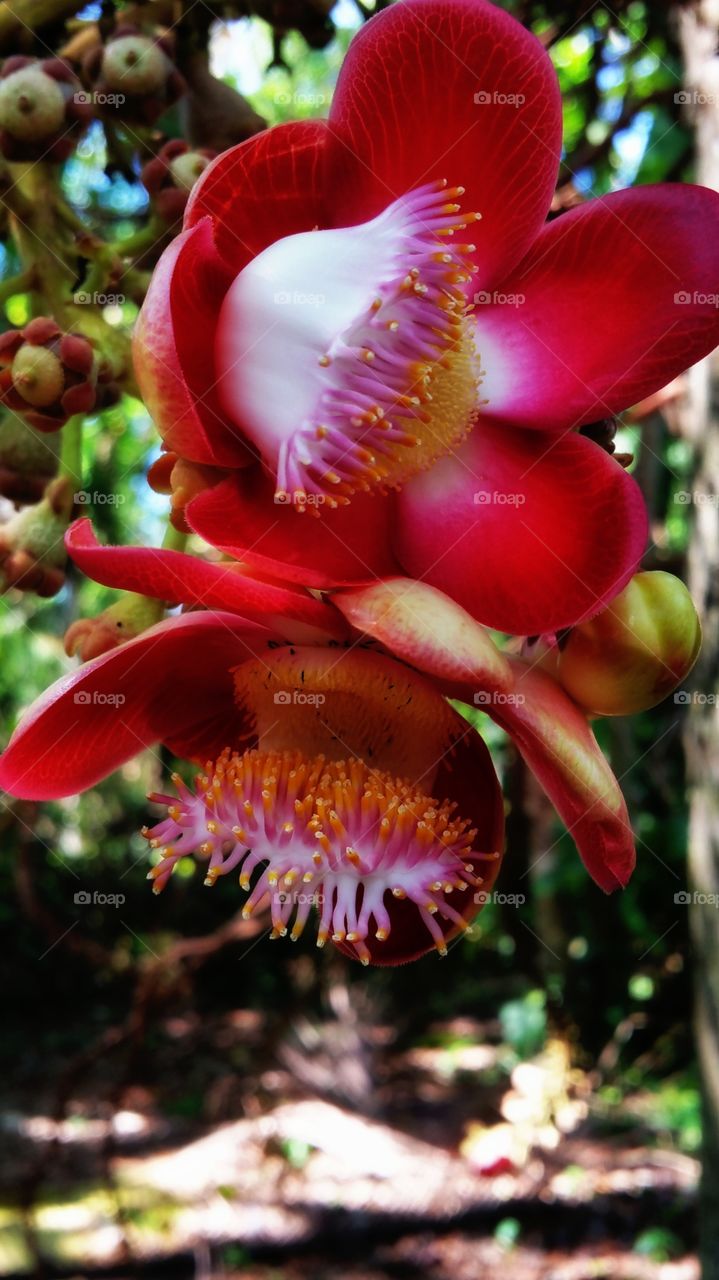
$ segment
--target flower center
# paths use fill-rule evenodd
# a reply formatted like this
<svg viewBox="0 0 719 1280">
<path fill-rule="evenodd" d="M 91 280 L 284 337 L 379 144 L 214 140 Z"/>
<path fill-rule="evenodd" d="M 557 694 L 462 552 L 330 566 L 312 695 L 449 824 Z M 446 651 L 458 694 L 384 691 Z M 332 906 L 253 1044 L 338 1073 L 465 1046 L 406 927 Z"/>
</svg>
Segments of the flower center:
<svg viewBox="0 0 719 1280">
<path fill-rule="evenodd" d="M 239 274 L 227 294 L 218 326 L 217 352 L 220 395 L 228 415 L 248 433 L 277 477 L 276 501 L 293 504 L 299 512 L 348 503 L 354 492 L 395 488 L 454 447 L 470 429 L 478 407 L 479 364 L 464 290 L 474 269 L 468 259 L 475 246 L 447 241 L 480 215 L 462 214 L 456 200 L 464 191 L 441 183 L 426 185 L 396 200 L 374 220 L 354 227 L 305 233 L 283 238 L 261 253 Z"/>
<path fill-rule="evenodd" d="M 197 778 L 194 792 L 173 774 L 178 799 L 159 795 L 150 798 L 167 806 L 167 817 L 144 834 L 154 848 L 162 848 L 162 859 L 149 874 L 155 893 L 162 891 L 178 860 L 190 853 L 208 861 L 205 884 L 212 887 L 219 877 L 239 868 L 240 886 L 250 893 L 242 913 L 246 918 L 269 897 L 273 937 L 300 938 L 313 906 L 319 915 L 317 943 L 321 948 L 330 937 L 368 965 L 378 944 L 390 939 L 396 902 L 412 904 L 441 955 L 446 954 L 448 937 L 469 926 L 451 898 L 479 884 L 470 856 L 496 858 L 496 852 L 471 854 L 477 832 L 454 814 L 454 804 L 437 801 L 410 782 L 373 768 L 359 760 L 327 761 L 323 755 L 308 757 L 298 751 L 251 751 L 234 755 L 228 749 Z"/>
</svg>

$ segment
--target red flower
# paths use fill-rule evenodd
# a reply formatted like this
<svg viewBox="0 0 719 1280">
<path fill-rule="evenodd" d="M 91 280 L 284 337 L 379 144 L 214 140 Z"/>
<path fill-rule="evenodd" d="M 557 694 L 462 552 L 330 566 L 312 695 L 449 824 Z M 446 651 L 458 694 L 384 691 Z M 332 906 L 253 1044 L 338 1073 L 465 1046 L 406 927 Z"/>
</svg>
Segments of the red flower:
<svg viewBox="0 0 719 1280">
<path fill-rule="evenodd" d="M 596 444 L 574 430 L 637 402 L 711 349 L 719 339 L 719 313 L 711 293 L 719 276 L 718 195 L 700 187 L 665 185 L 609 194 L 546 223 L 560 152 L 560 97 L 551 61 L 536 39 L 503 11 L 484 0 L 415 0 L 394 5 L 371 20 L 353 41 L 340 75 L 329 120 L 280 125 L 221 155 L 204 173 L 189 199 L 184 230 L 160 261 L 137 329 L 136 366 L 142 390 L 169 449 L 192 462 L 226 469 L 228 476 L 187 503 L 186 521 L 210 542 L 267 571 L 326 589 L 403 571 L 440 587 L 487 625 L 523 635 L 555 630 L 592 615 L 627 583 L 644 548 L 647 516 L 635 481 Z M 298 519 L 297 510 L 321 512 L 317 520 Z"/>
<path fill-rule="evenodd" d="M 499 652 L 485 630 L 458 606 L 431 587 L 403 578 L 338 595 L 339 610 L 295 588 L 248 578 L 234 565 L 213 565 L 164 549 L 99 548 L 85 520 L 68 531 L 67 547 L 78 564 L 103 583 L 190 605 L 198 610 L 169 618 L 61 679 L 29 710 L 0 761 L 0 786 L 20 797 L 46 800 L 89 788 L 147 745 L 163 742 L 178 756 L 206 765 L 193 790 L 175 777 L 176 795 L 154 797 L 167 814 L 146 836 L 163 855 L 149 877 L 162 889 L 179 857 L 192 852 L 209 863 L 205 884 L 235 869 L 249 894 L 247 912 L 269 896 L 275 933 L 301 932 L 312 904 L 318 907 L 320 944 L 328 936 L 353 957 L 382 964 L 409 960 L 436 946 L 440 949 L 476 914 L 493 886 L 502 851 L 503 805 L 490 757 L 480 737 L 448 704 L 446 695 L 478 703 L 507 728 L 564 818 L 592 875 L 607 892 L 627 882 L 635 861 L 631 832 L 622 796 L 583 715 L 551 677 Z"/>
</svg>

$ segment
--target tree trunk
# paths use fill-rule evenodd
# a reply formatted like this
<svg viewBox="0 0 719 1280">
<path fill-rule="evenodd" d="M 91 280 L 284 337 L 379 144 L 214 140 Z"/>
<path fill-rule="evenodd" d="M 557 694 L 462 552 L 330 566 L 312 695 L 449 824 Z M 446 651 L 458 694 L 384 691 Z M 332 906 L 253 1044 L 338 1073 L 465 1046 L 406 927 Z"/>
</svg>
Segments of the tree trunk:
<svg viewBox="0 0 719 1280">
<path fill-rule="evenodd" d="M 704 644 L 698 665 L 686 682 L 692 701 L 687 718 L 685 737 L 690 804 L 689 859 L 690 888 L 697 894 L 719 894 L 719 709 L 715 703 L 719 679 L 719 586 L 717 578 L 719 535 L 719 364 L 714 356 L 691 371 L 687 398 L 682 412 L 686 433 L 695 445 L 697 467 L 692 493 L 693 530 L 689 556 L 689 587 L 702 617 Z M 701 1259 L 703 1280 L 719 1280 L 719 914 L 715 907 L 695 901 L 690 907 L 696 966 L 696 1031 L 703 1090 L 703 1169 L 700 1208 Z M 696 128 L 696 181 L 719 191 L 719 0 L 696 0 L 678 11 L 679 32 L 685 67 L 685 88 L 689 98 L 686 108 Z"/>
</svg>

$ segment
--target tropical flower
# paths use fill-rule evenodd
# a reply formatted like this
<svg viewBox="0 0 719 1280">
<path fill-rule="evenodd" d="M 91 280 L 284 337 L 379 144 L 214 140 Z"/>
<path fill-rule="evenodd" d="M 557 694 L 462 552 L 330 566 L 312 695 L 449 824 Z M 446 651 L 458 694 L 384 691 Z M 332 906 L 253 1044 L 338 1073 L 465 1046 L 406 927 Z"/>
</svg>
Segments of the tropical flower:
<svg viewBox="0 0 719 1280">
<path fill-rule="evenodd" d="M 99 547 L 86 520 L 78 522 L 67 534 L 67 548 L 78 565 L 100 582 L 191 607 L 190 611 L 168 618 L 62 678 L 30 708 L 0 760 L 0 785 L 16 796 L 37 799 L 58 798 L 92 786 L 146 746 L 162 741 L 175 755 L 204 767 L 192 786 L 174 775 L 174 793 L 151 796 L 166 812 L 146 834 L 161 859 L 149 874 L 157 891 L 164 887 L 178 859 L 190 853 L 207 862 L 206 885 L 235 870 L 247 896 L 246 915 L 269 899 L 274 934 L 299 937 L 315 905 L 320 946 L 328 939 L 364 963 L 395 964 L 447 946 L 487 900 L 499 868 L 503 845 L 503 802 L 491 758 L 480 736 L 450 704 L 448 697 L 481 704 L 509 732 L 565 820 L 593 877 L 607 891 L 626 884 L 634 864 L 633 841 L 624 800 L 583 714 L 549 675 L 499 651 L 485 630 L 440 591 L 404 578 L 341 593 L 330 605 L 299 589 L 248 577 L 237 564 L 211 564 L 171 550 Z"/>
<path fill-rule="evenodd" d="M 487 625 L 523 636 L 553 631 L 593 615 L 628 583 L 645 546 L 646 517 L 638 486 L 620 465 L 580 430 L 639 401 L 710 350 L 719 339 L 719 316 L 713 294 L 719 274 L 718 195 L 699 186 L 648 186 L 596 198 L 547 224 L 561 145 L 560 95 L 551 60 L 538 41 L 505 12 L 484 0 L 415 0 L 389 6 L 354 38 L 339 78 L 328 120 L 278 125 L 218 157 L 203 174 L 188 203 L 184 229 L 159 263 L 136 331 L 136 369 L 143 393 L 169 450 L 182 459 L 186 523 L 210 542 L 259 569 L 324 590 L 406 573 L 440 588 Z M 187 482 L 188 463 L 200 468 L 195 486 Z"/>
</svg>

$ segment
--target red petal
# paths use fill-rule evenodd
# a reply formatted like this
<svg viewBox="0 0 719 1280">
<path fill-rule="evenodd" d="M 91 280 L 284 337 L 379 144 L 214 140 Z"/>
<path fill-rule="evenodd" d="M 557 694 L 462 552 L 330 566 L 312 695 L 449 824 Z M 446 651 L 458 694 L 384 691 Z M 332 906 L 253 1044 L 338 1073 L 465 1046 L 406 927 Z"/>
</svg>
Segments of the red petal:
<svg viewBox="0 0 719 1280">
<path fill-rule="evenodd" d="M 60 358 L 67 368 L 86 376 L 90 374 L 93 366 L 93 348 L 87 340 L 76 335 L 67 334 L 62 336 L 60 344 Z"/>
<path fill-rule="evenodd" d="M 207 213 L 214 219 L 217 248 L 236 274 L 257 254 L 277 239 L 326 224 L 323 208 L 325 184 L 325 154 L 332 141 L 324 121 L 306 121 L 278 125 L 226 151 L 210 164 L 193 188 L 186 210 L 185 227 L 194 227 Z"/>
<path fill-rule="evenodd" d="M 335 510 L 323 509 L 319 519 L 274 502 L 274 484 L 256 467 L 234 475 L 213 488 L 206 490 L 189 503 L 184 513 L 190 527 L 207 541 L 236 558 L 275 577 L 320 589 L 367 581 L 398 572 L 399 566 L 392 553 L 390 539 L 392 501 L 381 497 L 355 497 L 349 506 Z"/>
<path fill-rule="evenodd" d="M 65 536 L 66 547 L 73 560 L 87 576 L 108 586 L 135 592 L 171 603 L 217 610 L 226 610 L 267 622 L 272 614 L 272 624 L 284 634 L 282 621 L 289 619 L 301 622 L 332 636 L 346 636 L 347 629 L 337 612 L 304 592 L 279 585 L 260 581 L 243 573 L 237 563 L 212 563 L 174 550 L 139 547 L 103 547 L 98 543 L 88 519 L 80 519 L 73 524 Z"/>
<path fill-rule="evenodd" d="M 592 878 L 607 892 L 626 886 L 635 867 L 634 839 L 627 810 L 618 782 L 597 743 L 584 714 L 551 677 L 517 659 L 512 659 L 517 679 L 514 699 L 486 704 L 484 709 L 509 732 L 525 760 L 537 777 L 568 829 Z"/>
<path fill-rule="evenodd" d="M 217 401 L 214 361 L 214 333 L 221 303 L 231 278 L 214 247 L 210 219 L 179 235 L 166 250 L 156 268 L 135 329 L 133 351 L 136 375 L 143 397 L 167 447 L 195 462 L 232 467 L 245 466 L 252 456 L 236 428 L 227 423 Z"/>
<path fill-rule="evenodd" d="M 64 411 L 70 416 L 79 413 L 89 413 L 95 404 L 96 398 L 96 388 L 89 382 L 82 382 L 66 389 L 61 398 L 61 404 Z"/>
<path fill-rule="evenodd" d="M 492 417 L 528 426 L 552 429 L 578 425 L 612 415 L 657 390 L 716 346 L 719 336 L 719 195 L 705 188 L 668 184 L 613 193 L 562 215 L 543 231 L 524 261 L 502 285 L 499 297 L 518 299 L 518 306 L 506 301 L 476 308 L 477 342 L 487 374 L 482 388 Z"/>
<path fill-rule="evenodd" d="M 37 345 L 43 345 L 60 336 L 61 331 L 55 321 L 48 317 L 42 316 L 34 319 L 28 323 L 22 331 L 24 340 Z"/>
<path fill-rule="evenodd" d="M 28 799 L 52 799 L 80 792 L 95 784 L 145 747 L 161 741 L 171 744 L 173 750 L 189 759 L 215 758 L 225 746 L 236 743 L 242 727 L 234 701 L 231 668 L 249 654 L 265 646 L 272 633 L 229 613 L 190 613 L 162 622 L 128 643 L 88 663 L 58 681 L 35 702 L 20 723 L 0 761 L 0 787 L 18 797 Z"/>
<path fill-rule="evenodd" d="M 598 445 L 572 432 L 559 437 L 484 423 L 482 419 L 460 450 L 408 484 L 398 496 L 397 553 L 407 571 L 446 592 L 485 625 L 520 635 L 534 635 L 571 625 L 593 614 L 626 585 L 644 550 L 648 523 L 641 493 L 634 480 Z"/>
<path fill-rule="evenodd" d="M 471 680 L 477 690 L 507 690 L 513 685 L 513 676 L 507 660 L 495 645 L 490 636 L 470 615 L 442 593 L 424 583 L 404 578 L 393 578 L 365 587 L 336 593 L 334 602 L 354 627 L 384 644 L 391 653 L 446 684 L 465 684 Z"/>
<path fill-rule="evenodd" d="M 361 162 L 354 179 L 348 173 L 334 186 L 333 203 L 340 221 L 355 224 L 376 213 L 394 197 L 436 178 L 466 187 L 461 209 L 482 212 L 482 221 L 469 237 L 476 242 L 481 286 L 500 280 L 530 246 L 545 220 L 555 185 L 561 141 L 561 104 L 556 75 L 546 52 L 534 36 L 501 9 L 483 0 L 405 0 L 372 19 L 353 40 L 340 73 L 330 113 L 330 123 L 343 143 Z"/>
</svg>

